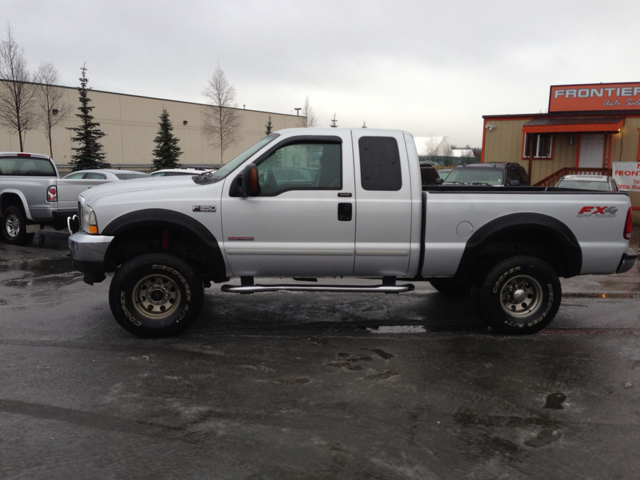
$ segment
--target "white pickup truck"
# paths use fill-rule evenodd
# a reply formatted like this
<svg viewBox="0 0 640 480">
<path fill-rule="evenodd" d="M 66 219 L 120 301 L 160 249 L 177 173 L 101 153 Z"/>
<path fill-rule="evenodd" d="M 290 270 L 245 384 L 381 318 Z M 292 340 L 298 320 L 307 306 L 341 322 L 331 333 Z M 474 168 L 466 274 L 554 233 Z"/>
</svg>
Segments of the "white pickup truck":
<svg viewBox="0 0 640 480">
<path fill-rule="evenodd" d="M 32 153 L 0 152 L 0 216 L 2 220 L 2 230 L 1 235 L 5 242 L 16 245 L 26 245 L 43 226 L 51 226 L 59 230 L 67 228 L 67 218 L 77 213 L 77 199 L 81 192 L 96 185 L 111 181 L 107 179 L 60 179 L 56 166 L 52 159 L 45 155 Z"/>
<path fill-rule="evenodd" d="M 631 227 L 630 200 L 625 194 L 514 186 L 502 187 L 422 186 L 419 161 L 412 135 L 401 130 L 333 129 L 289 129 L 270 134 L 220 170 L 181 179 L 134 180 L 88 190 L 79 197 L 79 219 L 69 240 L 73 262 L 88 284 L 104 280 L 107 272 L 113 272 L 108 300 L 115 318 L 128 332 L 145 337 L 176 334 L 189 326 L 199 314 L 207 285 L 240 276 L 240 285 L 222 285 L 222 292 L 247 293 L 285 290 L 401 293 L 413 290 L 411 282 L 428 281 L 443 294 L 473 294 L 478 315 L 492 328 L 504 333 L 529 334 L 544 328 L 556 316 L 562 298 L 559 277 L 624 272 L 633 267 L 638 256 L 628 250 Z M 309 282 L 256 285 L 254 277 L 380 277 L 380 285 L 328 285 Z"/>
</svg>

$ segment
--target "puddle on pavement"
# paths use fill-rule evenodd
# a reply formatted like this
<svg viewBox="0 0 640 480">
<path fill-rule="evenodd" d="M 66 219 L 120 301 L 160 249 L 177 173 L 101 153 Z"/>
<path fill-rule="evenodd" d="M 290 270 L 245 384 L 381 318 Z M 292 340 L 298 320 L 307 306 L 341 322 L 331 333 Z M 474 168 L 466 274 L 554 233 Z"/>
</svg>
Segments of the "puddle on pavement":
<svg viewBox="0 0 640 480">
<path fill-rule="evenodd" d="M 366 328 L 370 333 L 381 334 L 395 334 L 418 333 L 426 333 L 426 330 L 424 326 L 416 325 L 406 325 L 402 326 L 380 326 L 376 328 Z"/>
<path fill-rule="evenodd" d="M 563 293 L 563 298 L 589 298 L 612 299 L 619 299 L 640 298 L 640 292 L 625 292 L 609 293 L 587 292 L 581 292 L 579 293 Z"/>
<path fill-rule="evenodd" d="M 75 271 L 75 269 L 70 258 L 65 256 L 59 258 L 38 260 L 30 262 L 21 262 L 19 269 L 42 275 L 49 275 L 66 273 Z"/>
</svg>

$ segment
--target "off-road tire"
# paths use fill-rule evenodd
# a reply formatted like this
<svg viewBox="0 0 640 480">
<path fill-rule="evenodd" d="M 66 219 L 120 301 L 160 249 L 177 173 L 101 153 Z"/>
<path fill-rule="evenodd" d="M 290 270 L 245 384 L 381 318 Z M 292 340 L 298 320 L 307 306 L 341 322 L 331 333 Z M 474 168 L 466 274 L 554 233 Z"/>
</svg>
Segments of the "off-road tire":
<svg viewBox="0 0 640 480">
<path fill-rule="evenodd" d="M 7 207 L 2 214 L 2 238 L 7 244 L 24 246 L 28 244 L 33 240 L 35 233 L 26 233 L 27 222 L 25 214 L 19 206 L 12 205 Z"/>
<path fill-rule="evenodd" d="M 481 319 L 495 331 L 510 334 L 533 334 L 545 328 L 554 318 L 558 311 L 561 302 L 562 292 L 559 279 L 551 267 L 540 259 L 530 256 L 514 256 L 500 262 L 488 272 L 474 293 L 474 305 L 479 312 Z"/>
<path fill-rule="evenodd" d="M 112 313 L 121 326 L 134 335 L 145 338 L 175 335 L 185 330 L 197 317 L 202 306 L 204 295 L 203 280 L 188 263 L 173 255 L 162 253 L 149 253 L 134 258 L 128 261 L 117 270 L 110 284 L 109 301 Z"/>
</svg>

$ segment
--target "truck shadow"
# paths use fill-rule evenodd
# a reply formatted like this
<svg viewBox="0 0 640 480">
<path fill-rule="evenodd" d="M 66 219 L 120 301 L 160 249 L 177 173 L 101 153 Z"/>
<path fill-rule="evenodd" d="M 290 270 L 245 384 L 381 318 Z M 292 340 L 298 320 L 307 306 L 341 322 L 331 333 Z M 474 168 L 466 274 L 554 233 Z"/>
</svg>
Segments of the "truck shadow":
<svg viewBox="0 0 640 480">
<path fill-rule="evenodd" d="M 433 292 L 416 292 L 398 295 L 331 293 L 298 293 L 284 292 L 247 295 L 233 295 L 207 291 L 203 308 L 198 319 L 189 330 L 190 332 L 223 331 L 247 332 L 252 331 L 272 331 L 276 332 L 308 330 L 325 331 L 375 331 L 385 327 L 420 327 L 406 329 L 405 332 L 471 332 L 486 331 L 486 327 L 474 312 L 469 298 L 452 298 Z"/>
</svg>

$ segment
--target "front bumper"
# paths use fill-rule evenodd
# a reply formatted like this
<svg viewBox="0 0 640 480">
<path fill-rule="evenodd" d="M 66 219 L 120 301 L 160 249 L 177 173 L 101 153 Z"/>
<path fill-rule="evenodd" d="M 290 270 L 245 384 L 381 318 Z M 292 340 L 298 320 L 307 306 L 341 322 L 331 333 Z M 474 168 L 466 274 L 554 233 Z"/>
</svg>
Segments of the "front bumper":
<svg viewBox="0 0 640 480">
<path fill-rule="evenodd" d="M 69 246 L 71 253 L 73 263 L 76 269 L 84 273 L 84 282 L 92 285 L 96 282 L 100 282 L 104 280 L 106 271 L 105 260 L 106 253 L 109 246 L 114 237 L 99 235 L 90 235 L 82 231 L 78 231 L 69 237 Z"/>
<path fill-rule="evenodd" d="M 630 249 L 627 253 L 623 254 L 621 261 L 615 273 L 624 273 L 630 270 L 635 264 L 639 255 L 631 250 Z"/>
</svg>

